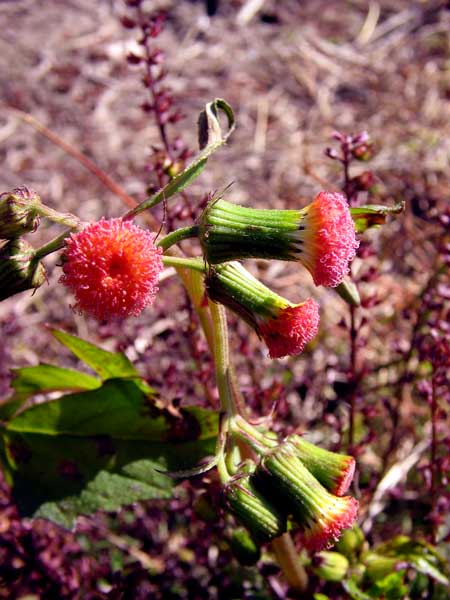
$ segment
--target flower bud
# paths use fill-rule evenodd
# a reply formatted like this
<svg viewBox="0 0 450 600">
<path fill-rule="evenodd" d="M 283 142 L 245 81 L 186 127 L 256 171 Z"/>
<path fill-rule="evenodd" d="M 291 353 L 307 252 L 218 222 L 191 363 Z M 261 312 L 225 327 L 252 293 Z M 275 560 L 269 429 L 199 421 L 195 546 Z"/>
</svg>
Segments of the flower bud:
<svg viewBox="0 0 450 600">
<path fill-rule="evenodd" d="M 337 582 L 342 581 L 346 575 L 349 565 L 347 558 L 338 552 L 322 551 L 314 556 L 312 560 L 312 570 L 317 576 L 326 581 Z"/>
<path fill-rule="evenodd" d="M 297 435 L 292 435 L 287 439 L 295 449 L 296 454 L 307 468 L 322 485 L 330 492 L 338 496 L 342 496 L 348 489 L 353 478 L 355 467 L 355 460 L 352 456 L 335 453 L 316 446 Z"/>
<path fill-rule="evenodd" d="M 221 199 L 212 201 L 206 208 L 201 218 L 199 226 L 199 238 L 207 261 L 212 265 L 236 259 L 251 258 L 275 259 L 301 262 L 310 272 L 316 285 L 337 286 L 348 272 L 348 264 L 354 257 L 359 244 L 355 236 L 355 227 L 345 198 L 337 193 L 321 192 L 312 203 L 301 210 L 273 210 L 248 208 L 236 205 Z"/>
<path fill-rule="evenodd" d="M 370 581 L 375 582 L 386 577 L 387 576 L 392 573 L 408 567 L 408 562 L 398 557 L 388 557 L 380 555 L 374 552 L 368 552 L 364 557 L 363 562 L 366 566 L 365 575 Z"/>
<path fill-rule="evenodd" d="M 226 502 L 230 510 L 237 518 L 251 533 L 254 538 L 260 543 L 265 543 L 279 536 L 286 531 L 287 524 L 285 516 L 276 508 L 255 488 L 250 475 L 240 475 L 230 481 L 226 486 L 224 490 Z"/>
<path fill-rule="evenodd" d="M 240 564 L 249 566 L 257 563 L 261 556 L 261 551 L 259 547 L 255 542 L 247 530 L 243 528 L 238 528 L 233 533 L 229 542 L 231 551 Z"/>
<path fill-rule="evenodd" d="M 5 299 L 15 294 L 26 290 L 40 287 L 46 279 L 45 268 L 35 257 L 35 251 L 33 247 L 24 240 L 17 238 L 10 241 L 0 249 L 0 301 Z"/>
<path fill-rule="evenodd" d="M 35 192 L 24 187 L 15 189 L 9 193 L 0 194 L 0 238 L 7 239 L 13 239 L 31 231 L 35 231 L 39 224 L 39 209 L 42 205 L 39 197 Z"/>
<path fill-rule="evenodd" d="M 254 481 L 257 489 L 268 497 L 278 507 L 282 507 L 286 514 L 291 514 L 302 530 L 303 545 L 310 551 L 319 551 L 330 547 L 339 539 L 342 530 L 351 526 L 357 517 L 358 502 L 352 497 L 338 497 L 329 493 L 310 472 L 295 454 L 295 449 L 289 444 L 285 443 L 263 458 L 254 475 Z"/>
<path fill-rule="evenodd" d="M 275 293 L 252 276 L 240 263 L 232 262 L 211 268 L 205 282 L 209 298 L 226 306 L 245 320 L 267 344 L 271 358 L 279 358 L 289 355 L 295 355 L 301 353 L 308 342 L 314 338 L 318 331 L 319 319 L 318 304 L 313 300 L 308 298 L 305 302 L 295 305 Z"/>
<path fill-rule="evenodd" d="M 335 547 L 336 550 L 348 557 L 350 557 L 355 553 L 359 551 L 363 544 L 365 540 L 364 534 L 358 525 L 354 525 L 351 529 L 348 529 L 344 531 L 340 539 L 337 543 Z"/>
</svg>

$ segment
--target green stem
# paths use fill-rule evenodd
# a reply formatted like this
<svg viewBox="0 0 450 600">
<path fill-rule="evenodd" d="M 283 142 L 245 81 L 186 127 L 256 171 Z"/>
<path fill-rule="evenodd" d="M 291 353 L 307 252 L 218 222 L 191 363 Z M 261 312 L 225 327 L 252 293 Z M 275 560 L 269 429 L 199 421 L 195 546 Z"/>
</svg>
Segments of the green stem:
<svg viewBox="0 0 450 600">
<path fill-rule="evenodd" d="M 37 249 L 33 259 L 37 261 L 48 255 L 61 249 L 65 244 L 66 239 L 70 236 L 71 230 L 67 230 L 43 246 Z"/>
<path fill-rule="evenodd" d="M 229 352 L 228 333 L 225 310 L 223 306 L 214 302 L 209 302 L 209 306 L 212 319 L 213 331 L 213 342 L 216 379 L 219 395 L 221 410 L 230 416 L 234 416 L 237 411 L 229 380 L 230 358 Z"/>
<path fill-rule="evenodd" d="M 160 247 L 165 251 L 171 246 L 183 240 L 190 238 L 197 237 L 199 229 L 197 225 L 181 228 L 170 233 L 160 240 L 156 245 Z"/>
<path fill-rule="evenodd" d="M 170 256 L 163 256 L 163 262 L 165 266 L 172 266 L 178 268 L 185 268 L 197 271 L 203 273 L 205 272 L 205 267 L 204 263 L 202 259 L 194 258 L 191 259 L 187 258 L 178 257 Z"/>
</svg>

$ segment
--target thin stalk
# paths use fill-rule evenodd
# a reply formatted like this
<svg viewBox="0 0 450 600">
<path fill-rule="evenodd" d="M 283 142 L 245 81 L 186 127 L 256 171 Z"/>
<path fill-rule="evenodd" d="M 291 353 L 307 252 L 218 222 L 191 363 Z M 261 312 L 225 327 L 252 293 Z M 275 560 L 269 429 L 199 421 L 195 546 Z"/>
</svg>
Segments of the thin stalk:
<svg viewBox="0 0 450 600">
<path fill-rule="evenodd" d="M 178 268 L 185 268 L 197 271 L 203 273 L 205 272 L 205 265 L 203 259 L 192 258 L 188 258 L 169 256 L 163 256 L 162 259 L 165 266 L 172 266 Z"/>
<path fill-rule="evenodd" d="M 230 416 L 234 416 L 237 411 L 230 385 L 229 380 L 230 356 L 229 351 L 228 332 L 226 319 L 225 308 L 221 305 L 213 302 L 209 302 L 209 307 L 212 319 L 213 331 L 213 351 L 215 366 L 216 379 L 219 395 L 221 410 Z"/>
<path fill-rule="evenodd" d="M 271 542 L 271 547 L 289 585 L 298 592 L 304 592 L 308 585 L 308 576 L 303 566 L 300 562 L 296 548 L 289 533 L 285 533 Z"/>
<path fill-rule="evenodd" d="M 178 229 L 170 233 L 160 240 L 156 245 L 160 247 L 165 251 L 171 246 L 183 240 L 190 238 L 197 237 L 199 228 L 195 225 Z"/>
</svg>

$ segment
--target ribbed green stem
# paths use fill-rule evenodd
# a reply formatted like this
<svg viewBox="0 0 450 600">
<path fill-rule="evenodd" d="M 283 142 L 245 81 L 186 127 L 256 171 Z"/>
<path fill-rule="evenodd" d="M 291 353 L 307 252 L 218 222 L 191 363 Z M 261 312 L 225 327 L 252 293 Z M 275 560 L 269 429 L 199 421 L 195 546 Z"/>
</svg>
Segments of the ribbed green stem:
<svg viewBox="0 0 450 600">
<path fill-rule="evenodd" d="M 197 237 L 199 229 L 197 225 L 188 227 L 181 228 L 170 233 L 160 240 L 156 245 L 160 247 L 165 251 L 166 250 L 173 245 L 183 240 L 190 238 Z"/>
</svg>

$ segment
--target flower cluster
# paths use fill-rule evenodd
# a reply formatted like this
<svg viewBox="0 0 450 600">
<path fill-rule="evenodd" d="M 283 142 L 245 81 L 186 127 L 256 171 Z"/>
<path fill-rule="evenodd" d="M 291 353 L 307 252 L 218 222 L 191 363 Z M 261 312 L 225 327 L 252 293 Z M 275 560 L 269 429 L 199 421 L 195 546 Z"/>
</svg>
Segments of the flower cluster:
<svg viewBox="0 0 450 600">
<path fill-rule="evenodd" d="M 339 538 L 343 530 L 352 526 L 357 516 L 358 502 L 352 496 L 343 496 L 352 479 L 354 467 L 354 458 L 330 452 L 317 447 L 303 440 L 298 436 L 289 436 L 282 444 L 263 454 L 259 462 L 250 473 L 239 473 L 226 484 L 224 492 L 228 508 L 249 531 L 262 543 L 269 541 L 284 532 L 290 522 L 300 529 L 303 544 L 309 551 L 318 551 L 331 547 Z"/>
<path fill-rule="evenodd" d="M 108 320 L 132 315 L 137 316 L 144 308 L 152 303 L 158 289 L 157 285 L 159 273 L 162 269 L 161 250 L 154 245 L 154 234 L 140 228 L 129 221 L 117 218 L 109 220 L 102 219 L 97 222 L 88 224 L 84 229 L 68 237 L 63 255 L 63 275 L 60 280 L 65 285 L 74 293 L 76 299 L 75 310 L 89 314 L 100 320 Z"/>
<path fill-rule="evenodd" d="M 252 276 L 238 262 L 227 262 L 235 259 L 252 258 L 278 259 L 299 261 L 309 270 L 316 285 L 336 287 L 342 282 L 349 269 L 349 263 L 354 257 L 359 244 L 356 238 L 354 224 L 345 198 L 337 193 L 321 192 L 310 205 L 301 210 L 273 210 L 248 208 L 236 205 L 221 199 L 212 201 L 205 210 L 200 220 L 199 237 L 205 257 L 212 267 L 206 279 L 206 286 L 209 298 L 223 304 L 244 318 L 267 344 L 271 359 L 300 354 L 317 333 L 319 322 L 318 304 L 310 298 L 299 304 L 293 304 L 274 293 Z"/>
</svg>

